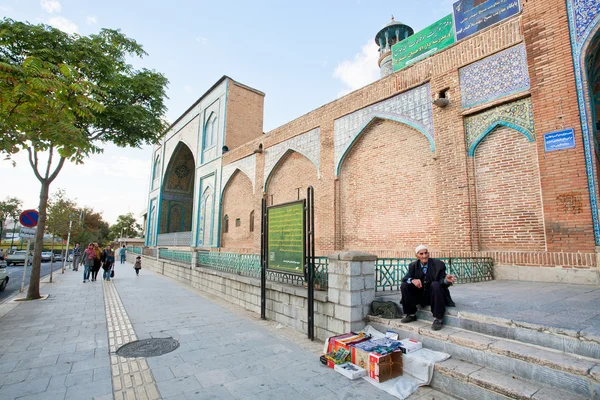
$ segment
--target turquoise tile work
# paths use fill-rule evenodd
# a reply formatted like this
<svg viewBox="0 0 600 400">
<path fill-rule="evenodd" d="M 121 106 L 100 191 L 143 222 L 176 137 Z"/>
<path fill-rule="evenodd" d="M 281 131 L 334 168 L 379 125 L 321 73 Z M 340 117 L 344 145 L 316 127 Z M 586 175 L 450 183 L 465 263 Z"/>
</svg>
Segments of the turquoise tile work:
<svg viewBox="0 0 600 400">
<path fill-rule="evenodd" d="M 459 70 L 462 108 L 467 108 L 529 89 L 530 85 L 530 80 L 527 65 L 526 53 L 524 44 L 520 44 L 467 66 Z"/>
</svg>

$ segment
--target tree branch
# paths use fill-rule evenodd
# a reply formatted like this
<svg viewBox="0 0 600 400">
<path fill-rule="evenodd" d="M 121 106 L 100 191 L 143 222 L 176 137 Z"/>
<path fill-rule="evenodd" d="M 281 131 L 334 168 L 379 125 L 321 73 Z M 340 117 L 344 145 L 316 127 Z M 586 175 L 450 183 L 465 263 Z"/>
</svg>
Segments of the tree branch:
<svg viewBox="0 0 600 400">
<path fill-rule="evenodd" d="M 55 179 L 62 168 L 66 159 L 66 158 L 61 156 L 58 164 L 56 168 L 49 178 L 49 181 L 50 183 Z"/>
<path fill-rule="evenodd" d="M 45 179 L 48 179 L 49 177 L 50 169 L 52 164 L 53 152 L 53 145 L 51 145 L 49 149 L 49 158 L 47 164 L 47 166 L 45 175 Z"/>
<path fill-rule="evenodd" d="M 35 161 L 34 163 L 33 157 L 32 150 L 31 152 L 31 147 L 28 147 L 27 150 L 29 154 L 29 161 L 32 168 L 34 172 L 37 179 L 41 182 L 43 181 L 43 179 L 39 173 L 39 171 L 37 169 L 37 154 L 35 154 Z"/>
</svg>

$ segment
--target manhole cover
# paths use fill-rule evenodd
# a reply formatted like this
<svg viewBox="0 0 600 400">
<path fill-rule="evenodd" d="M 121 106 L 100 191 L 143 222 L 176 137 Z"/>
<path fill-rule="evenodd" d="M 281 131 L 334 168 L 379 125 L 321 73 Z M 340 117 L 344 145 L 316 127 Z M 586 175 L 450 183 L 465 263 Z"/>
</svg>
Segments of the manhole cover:
<svg viewBox="0 0 600 400">
<path fill-rule="evenodd" d="M 150 357 L 162 355 L 173 351 L 179 347 L 179 342 L 171 338 L 152 338 L 137 341 L 126 344 L 122 346 L 117 350 L 116 354 L 125 358 L 146 357 Z"/>
</svg>

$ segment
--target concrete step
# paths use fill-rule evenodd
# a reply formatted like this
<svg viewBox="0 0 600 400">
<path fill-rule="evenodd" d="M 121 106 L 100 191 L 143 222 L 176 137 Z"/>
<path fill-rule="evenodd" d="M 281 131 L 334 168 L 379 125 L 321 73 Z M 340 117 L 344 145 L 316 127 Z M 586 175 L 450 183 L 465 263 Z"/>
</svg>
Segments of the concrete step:
<svg viewBox="0 0 600 400">
<path fill-rule="evenodd" d="M 509 374 L 505 374 L 491 369 L 456 359 L 451 358 L 435 365 L 434 373 L 431 385 L 436 390 L 467 400 L 483 400 L 528 399 L 543 400 L 555 399 L 566 400 L 582 400 L 588 398 L 571 394 L 555 388 L 550 388 L 544 385 L 523 380 Z"/>
<path fill-rule="evenodd" d="M 498 371 L 528 381 L 556 388 L 584 398 L 593 398 L 595 392 L 600 393 L 600 360 L 571 354 L 512 340 L 482 334 L 458 328 L 445 326 L 441 331 L 432 331 L 430 321 L 417 321 L 404 325 L 399 320 L 391 320 L 375 317 L 369 317 L 369 323 L 381 331 L 392 330 L 398 332 L 401 337 L 409 337 L 422 342 L 426 348 L 450 354 L 453 359 L 460 360 L 482 367 Z"/>
<path fill-rule="evenodd" d="M 590 332 L 582 331 L 577 331 L 545 325 L 524 322 L 461 311 L 454 308 L 448 308 L 444 320 L 444 325 L 500 338 L 508 339 L 582 356 L 600 359 L 600 336 Z M 433 321 L 433 316 L 428 307 L 418 311 L 417 316 L 420 320 Z"/>
</svg>

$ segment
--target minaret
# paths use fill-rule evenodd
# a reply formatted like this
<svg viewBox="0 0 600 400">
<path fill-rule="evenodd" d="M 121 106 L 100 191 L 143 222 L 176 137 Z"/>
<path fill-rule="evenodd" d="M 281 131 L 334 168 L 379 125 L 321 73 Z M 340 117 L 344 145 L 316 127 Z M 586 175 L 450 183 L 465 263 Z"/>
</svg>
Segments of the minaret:
<svg viewBox="0 0 600 400">
<path fill-rule="evenodd" d="M 395 21 L 392 14 L 391 21 L 378 32 L 375 38 L 375 42 L 379 47 L 379 52 L 380 56 L 378 62 L 381 72 L 381 76 L 382 78 L 392 73 L 392 58 L 391 47 L 396 43 L 405 39 L 415 33 L 412 28 L 399 22 Z"/>
</svg>

